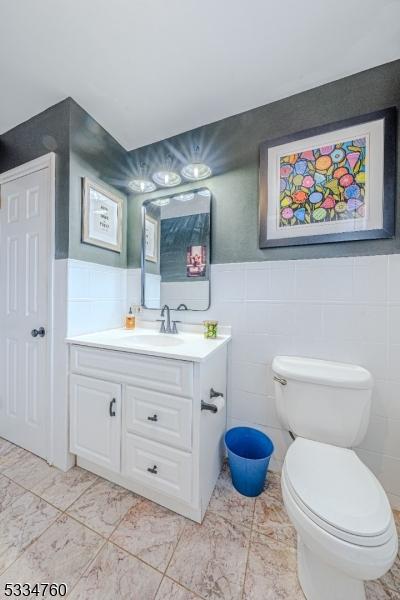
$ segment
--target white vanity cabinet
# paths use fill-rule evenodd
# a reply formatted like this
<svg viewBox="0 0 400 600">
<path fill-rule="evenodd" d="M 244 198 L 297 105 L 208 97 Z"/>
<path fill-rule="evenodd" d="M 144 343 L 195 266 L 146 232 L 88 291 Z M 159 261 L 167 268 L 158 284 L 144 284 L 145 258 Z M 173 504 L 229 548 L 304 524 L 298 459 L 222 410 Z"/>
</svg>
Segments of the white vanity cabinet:
<svg viewBox="0 0 400 600">
<path fill-rule="evenodd" d="M 223 437 L 226 425 L 226 389 L 227 345 L 222 343 L 209 356 L 198 361 L 147 355 L 136 352 L 119 351 L 70 343 L 70 451 L 77 455 L 77 464 L 91 471 L 198 522 L 202 520 L 221 468 L 224 454 Z M 201 401 L 213 402 L 209 395 L 212 388 L 223 394 L 224 399 L 216 413 L 201 409 Z"/>
</svg>

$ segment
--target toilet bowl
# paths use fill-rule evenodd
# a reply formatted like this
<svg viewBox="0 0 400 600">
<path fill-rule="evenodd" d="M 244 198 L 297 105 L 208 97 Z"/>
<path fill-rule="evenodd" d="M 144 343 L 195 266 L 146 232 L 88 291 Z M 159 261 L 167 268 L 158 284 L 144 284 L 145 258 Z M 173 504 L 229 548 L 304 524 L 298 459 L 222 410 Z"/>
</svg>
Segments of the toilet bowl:
<svg viewBox="0 0 400 600">
<path fill-rule="evenodd" d="M 365 600 L 364 581 L 381 577 L 392 565 L 396 557 L 398 548 L 397 533 L 391 509 L 382 486 L 357 456 L 354 451 L 303 439 L 298 437 L 288 450 L 282 473 L 282 490 L 284 502 L 290 519 L 298 534 L 298 572 L 301 585 L 307 600 Z"/>
<path fill-rule="evenodd" d="M 392 512 L 386 494 L 378 480 L 351 449 L 363 439 L 368 425 L 373 381 L 369 372 L 364 368 L 354 365 L 297 357 L 275 357 L 272 366 L 274 375 L 277 412 L 285 428 L 290 431 L 295 440 L 286 453 L 281 478 L 283 500 L 290 519 L 298 534 L 297 556 L 299 581 L 307 600 L 365 600 L 364 581 L 381 577 L 392 567 L 398 551 L 398 539 Z"/>
</svg>

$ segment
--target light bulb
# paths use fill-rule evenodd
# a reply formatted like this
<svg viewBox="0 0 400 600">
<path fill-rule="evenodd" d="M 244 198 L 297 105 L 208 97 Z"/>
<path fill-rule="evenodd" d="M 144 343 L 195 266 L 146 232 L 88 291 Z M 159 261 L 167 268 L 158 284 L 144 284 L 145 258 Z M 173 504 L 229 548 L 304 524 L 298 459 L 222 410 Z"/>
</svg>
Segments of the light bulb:
<svg viewBox="0 0 400 600">
<path fill-rule="evenodd" d="M 181 177 L 177 173 L 173 171 L 162 170 L 154 173 L 152 176 L 153 181 L 158 185 L 162 187 L 173 187 L 179 185 L 181 182 Z"/>
<path fill-rule="evenodd" d="M 193 181 L 205 179 L 211 176 L 212 174 L 211 168 L 205 163 L 189 163 L 180 171 L 183 177 L 190 181 Z"/>
<path fill-rule="evenodd" d="M 128 185 L 133 191 L 142 193 L 146 193 L 151 192 L 156 190 L 156 186 L 152 181 L 144 179 L 132 179 L 134 180 L 130 181 Z"/>
</svg>

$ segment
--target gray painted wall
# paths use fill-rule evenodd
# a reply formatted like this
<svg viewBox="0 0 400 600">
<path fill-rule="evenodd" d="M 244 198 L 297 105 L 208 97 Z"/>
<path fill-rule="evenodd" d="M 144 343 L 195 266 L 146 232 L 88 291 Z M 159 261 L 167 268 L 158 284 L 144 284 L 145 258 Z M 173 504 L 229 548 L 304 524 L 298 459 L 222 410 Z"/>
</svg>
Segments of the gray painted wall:
<svg viewBox="0 0 400 600">
<path fill-rule="evenodd" d="M 127 163 L 127 151 L 85 111 L 71 99 L 70 104 L 70 166 L 69 173 L 70 195 L 69 226 L 69 257 L 75 259 L 98 263 L 118 267 L 126 267 L 127 261 L 127 198 L 126 194 L 127 172 L 125 171 Z M 121 254 L 81 242 L 81 224 L 82 214 L 81 191 L 82 179 L 86 176 L 107 187 L 112 191 L 116 190 L 123 199 L 123 241 Z"/>
<path fill-rule="evenodd" d="M 397 231 L 395 239 L 335 243 L 260 250 L 258 246 L 258 147 L 263 140 L 276 138 L 312 127 L 367 113 L 392 106 L 400 107 L 400 60 L 398 60 L 264 106 L 132 152 L 131 157 L 134 164 L 147 163 L 149 171 L 153 171 L 169 162 L 179 171 L 184 162 L 193 158 L 193 145 L 200 144 L 201 156 L 213 169 L 215 176 L 201 183 L 210 189 L 213 195 L 212 220 L 212 263 L 219 263 L 379 254 L 400 252 L 400 210 L 397 210 Z M 128 265 L 137 268 L 140 264 L 139 214 L 141 202 L 145 199 L 169 194 L 158 191 L 151 194 L 130 197 L 128 208 Z M 199 186 L 199 182 L 178 187 L 175 191 L 192 189 Z M 397 209 L 399 204 L 400 176 L 397 180 Z M 398 152 L 398 173 L 400 173 L 400 152 Z"/>
<path fill-rule="evenodd" d="M 56 153 L 56 259 L 71 258 L 120 267 L 125 267 L 127 263 L 127 232 L 126 185 L 130 178 L 128 164 L 128 154 L 123 147 L 70 97 L 0 136 L 0 173 L 52 151 Z M 120 254 L 109 250 L 81 243 L 81 180 L 86 176 L 92 178 L 114 191 L 118 190 L 124 201 L 123 246 Z"/>
<path fill-rule="evenodd" d="M 400 107 L 400 60 L 398 60 L 197 129 L 129 153 L 89 115 L 71 99 L 67 99 L 0 136 L 0 173 L 51 151 L 56 152 L 56 259 L 69 257 L 116 266 L 140 267 L 141 229 L 140 207 L 144 199 L 168 195 L 171 191 L 129 197 L 125 222 L 127 241 L 121 254 L 81 243 L 80 180 L 86 174 L 125 194 L 128 182 L 136 175 L 150 174 L 160 167 L 170 166 L 178 170 L 187 162 L 195 158 L 194 147 L 200 145 L 200 157 L 212 166 L 214 176 L 203 183 L 210 189 L 214 197 L 212 209 L 212 250 L 211 261 L 215 263 L 392 253 L 400 253 L 400 210 L 397 210 L 397 231 L 395 239 L 339 243 L 260 250 L 258 246 L 258 149 L 260 142 L 312 127 L 394 106 Z M 174 192 L 199 188 L 198 182 L 174 188 Z M 397 186 L 397 205 L 399 201 L 400 177 Z"/>
<path fill-rule="evenodd" d="M 69 201 L 69 134 L 70 105 L 68 98 L 0 136 L 0 173 L 4 172 L 50 152 L 55 152 L 56 158 L 56 208 L 55 212 L 56 258 L 66 258 L 68 254 L 69 238 L 68 223 Z"/>
</svg>

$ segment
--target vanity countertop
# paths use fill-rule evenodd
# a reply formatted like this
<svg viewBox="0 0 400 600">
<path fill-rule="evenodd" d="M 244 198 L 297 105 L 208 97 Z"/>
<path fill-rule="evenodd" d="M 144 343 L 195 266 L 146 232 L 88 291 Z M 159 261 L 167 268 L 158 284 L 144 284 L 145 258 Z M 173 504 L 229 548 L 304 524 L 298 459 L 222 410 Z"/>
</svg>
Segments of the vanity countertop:
<svg viewBox="0 0 400 600">
<path fill-rule="evenodd" d="M 205 339 L 203 334 L 195 331 L 181 331 L 177 334 L 161 334 L 152 326 L 145 327 L 139 326 L 132 330 L 122 328 L 102 331 L 76 336 L 69 337 L 65 340 L 69 344 L 134 353 L 197 362 L 202 362 L 218 349 L 229 342 L 231 335 L 225 332 L 216 339 Z"/>
</svg>

